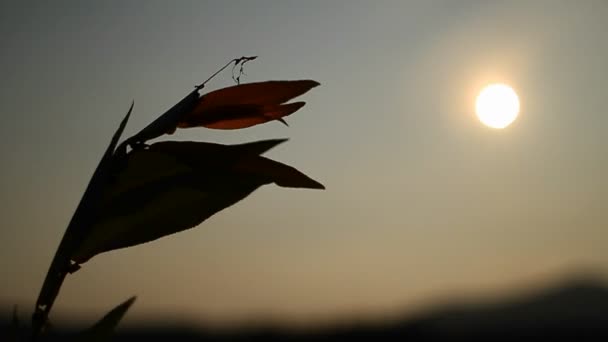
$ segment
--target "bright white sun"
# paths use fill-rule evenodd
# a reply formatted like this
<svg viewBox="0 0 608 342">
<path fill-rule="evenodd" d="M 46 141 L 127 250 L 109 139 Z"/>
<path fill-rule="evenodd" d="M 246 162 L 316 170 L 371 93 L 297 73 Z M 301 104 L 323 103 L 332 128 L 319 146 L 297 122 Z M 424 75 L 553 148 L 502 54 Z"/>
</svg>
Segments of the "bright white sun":
<svg viewBox="0 0 608 342">
<path fill-rule="evenodd" d="M 504 84 L 492 84 L 485 87 L 479 94 L 476 100 L 476 112 L 481 122 L 490 127 L 500 129 L 504 128 L 512 123 L 517 117 L 519 113 L 520 105 L 518 96 L 512 88 Z"/>
</svg>

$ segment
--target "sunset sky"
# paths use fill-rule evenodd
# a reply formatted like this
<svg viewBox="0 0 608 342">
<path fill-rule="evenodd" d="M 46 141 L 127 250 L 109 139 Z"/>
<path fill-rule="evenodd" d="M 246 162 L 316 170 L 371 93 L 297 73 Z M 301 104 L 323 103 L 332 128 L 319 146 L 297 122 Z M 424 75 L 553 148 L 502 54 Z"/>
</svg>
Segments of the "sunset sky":
<svg viewBox="0 0 608 342">
<path fill-rule="evenodd" d="M 0 114 L 0 305 L 19 304 L 23 316 L 30 314 L 53 255 L 97 163 L 133 99 L 136 103 L 125 136 L 136 133 L 231 59 L 253 54 L 260 57 L 246 65 L 242 82 L 290 79 L 314 79 L 322 84 L 300 98 L 308 105 L 287 119 L 290 128 L 276 122 L 237 131 L 214 131 L 201 128 L 182 130 L 167 139 L 234 143 L 285 137 L 291 139 L 266 155 L 295 167 L 328 187 L 326 191 L 286 189 L 270 184 L 194 229 L 147 244 L 96 256 L 65 282 L 50 316 L 96 318 L 133 294 L 139 297 L 126 320 L 157 316 L 206 323 L 245 322 L 267 318 L 288 323 L 415 311 L 450 298 L 500 295 L 554 279 L 584 268 L 608 277 L 608 65 L 608 1 L 276 1 L 204 1 L 4 2 L 0 4 L 1 69 Z M 485 84 L 508 83 L 520 96 L 521 112 L 515 123 L 501 130 L 486 127 L 475 117 L 475 97 Z M 234 84 L 229 69 L 210 82 L 204 92 Z"/>
</svg>

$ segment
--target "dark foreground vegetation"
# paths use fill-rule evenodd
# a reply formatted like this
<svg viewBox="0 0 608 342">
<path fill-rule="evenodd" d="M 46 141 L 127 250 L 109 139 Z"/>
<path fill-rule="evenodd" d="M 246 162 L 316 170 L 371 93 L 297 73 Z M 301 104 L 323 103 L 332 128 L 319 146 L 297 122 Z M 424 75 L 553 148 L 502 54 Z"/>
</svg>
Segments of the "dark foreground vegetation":
<svg viewBox="0 0 608 342">
<path fill-rule="evenodd" d="M 111 341 L 297 341 L 320 340 L 325 341 L 382 340 L 417 341 L 458 341 L 462 340 L 515 341 L 523 339 L 533 341 L 554 341 L 558 340 L 579 341 L 583 340 L 608 341 L 608 287 L 597 281 L 577 279 L 527 296 L 481 305 L 446 305 L 441 309 L 404 320 L 381 324 L 369 324 L 361 323 L 351 326 L 343 325 L 339 328 L 313 331 L 292 331 L 270 328 L 245 329 L 229 331 L 208 330 L 200 327 L 145 325 L 138 327 L 123 326 L 118 328 Z M 69 341 L 78 336 L 70 330 L 56 330 L 43 341 Z M 2 324 L 2 336 L 10 335 L 10 310 L 4 312 Z M 20 328 L 19 335 L 27 337 L 26 328 Z M 61 328 L 58 322 L 56 329 Z"/>
</svg>

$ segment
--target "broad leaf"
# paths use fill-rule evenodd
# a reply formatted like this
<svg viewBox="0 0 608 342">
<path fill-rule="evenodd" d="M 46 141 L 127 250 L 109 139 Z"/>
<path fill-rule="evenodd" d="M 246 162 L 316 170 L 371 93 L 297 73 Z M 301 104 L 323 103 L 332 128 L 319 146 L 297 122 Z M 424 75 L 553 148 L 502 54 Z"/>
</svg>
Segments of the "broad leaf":
<svg viewBox="0 0 608 342">
<path fill-rule="evenodd" d="M 285 187 L 323 189 L 322 185 L 294 168 L 258 155 L 285 140 L 270 140 L 238 145 L 226 145 L 197 142 L 161 142 L 150 145 L 149 148 L 131 150 L 115 167 L 114 181 L 105 192 L 96 222 L 87 237 L 71 257 L 73 261 L 80 264 L 100 253 L 144 243 L 194 227 L 216 213 L 242 200 L 262 185 L 273 183 Z"/>
</svg>

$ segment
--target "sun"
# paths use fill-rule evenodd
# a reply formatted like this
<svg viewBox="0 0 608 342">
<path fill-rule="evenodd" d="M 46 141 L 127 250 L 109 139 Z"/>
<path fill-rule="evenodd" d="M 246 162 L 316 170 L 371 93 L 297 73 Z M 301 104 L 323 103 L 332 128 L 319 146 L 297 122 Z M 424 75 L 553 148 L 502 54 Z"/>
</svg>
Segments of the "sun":
<svg viewBox="0 0 608 342">
<path fill-rule="evenodd" d="M 515 91 L 510 86 L 503 84 L 491 84 L 482 89 L 477 97 L 476 102 L 476 113 L 481 122 L 486 125 L 493 128 L 500 129 L 504 128 L 511 124 L 518 116 L 520 109 L 520 104 L 519 99 Z"/>
</svg>

